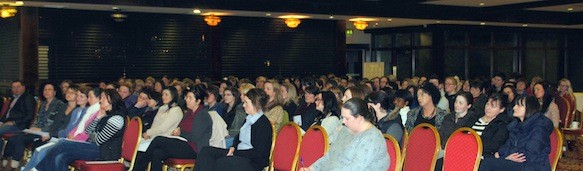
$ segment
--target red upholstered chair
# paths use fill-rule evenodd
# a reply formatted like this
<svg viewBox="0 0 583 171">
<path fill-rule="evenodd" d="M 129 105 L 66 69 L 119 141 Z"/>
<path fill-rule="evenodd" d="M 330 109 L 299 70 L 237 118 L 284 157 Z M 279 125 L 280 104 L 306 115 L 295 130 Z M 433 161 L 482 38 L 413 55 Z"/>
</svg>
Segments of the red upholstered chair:
<svg viewBox="0 0 583 171">
<path fill-rule="evenodd" d="M 440 138 L 437 129 L 433 125 L 422 123 L 417 126 L 412 130 L 408 141 L 405 149 L 404 162 L 403 167 L 404 171 L 433 171 L 435 168 L 436 160 L 438 152 L 441 146 L 440 142 Z"/>
<path fill-rule="evenodd" d="M 328 136 L 326 130 L 322 127 L 318 125 L 314 125 L 307 130 L 302 139 L 298 156 L 300 161 L 297 163 L 296 170 L 298 170 L 302 167 L 307 167 L 311 165 L 320 158 L 326 153 L 329 147 L 329 143 Z"/>
<path fill-rule="evenodd" d="M 169 167 L 174 168 L 175 168 L 178 170 L 183 171 L 187 168 L 193 168 L 194 170 L 194 166 L 196 162 L 196 160 L 194 159 L 186 159 L 172 158 L 168 158 L 170 159 L 166 159 L 163 163 L 164 164 L 162 170 L 164 171 L 168 171 Z"/>
<path fill-rule="evenodd" d="M 80 170 L 89 171 L 105 171 L 103 170 L 111 171 L 115 171 L 119 170 L 122 171 L 126 169 L 124 162 L 129 162 L 130 164 L 128 170 L 133 170 L 134 165 L 136 157 L 138 146 L 141 137 L 142 131 L 142 120 L 138 117 L 134 117 L 129 123 L 124 132 L 121 159 L 116 161 L 88 161 L 80 162 Z M 75 162 L 79 165 L 78 161 Z"/>
<path fill-rule="evenodd" d="M 555 171 L 557 165 L 562 153 L 563 140 L 563 136 L 561 132 L 558 128 L 554 128 L 554 129 L 550 136 L 550 140 L 551 150 L 549 154 L 549 158 L 550 164 L 552 171 Z"/>
<path fill-rule="evenodd" d="M 294 171 L 297 165 L 298 159 L 298 155 L 300 144 L 302 140 L 301 132 L 301 128 L 294 122 L 289 122 L 284 124 L 277 135 L 270 165 L 270 171 L 278 170 L 287 171 Z"/>
<path fill-rule="evenodd" d="M 390 165 L 388 171 L 401 171 L 402 167 L 402 156 L 398 141 L 394 138 L 388 134 L 383 134 L 385 138 L 386 142 L 388 155 L 390 156 Z"/>
<path fill-rule="evenodd" d="M 471 128 L 464 127 L 458 129 L 452 133 L 447 142 L 445 148 L 443 162 L 443 170 L 470 171 L 476 171 L 478 170 L 483 150 L 481 137 Z"/>
<path fill-rule="evenodd" d="M 559 110 L 560 120 L 560 126 L 563 128 L 568 128 L 570 125 L 570 115 L 569 111 L 571 111 L 569 101 L 565 98 L 559 95 L 554 95 L 555 102 L 557 105 Z"/>
<path fill-rule="evenodd" d="M 3 118 L 7 113 L 10 106 L 11 100 L 9 98 L 5 97 L 3 97 L 2 110 L 1 108 L 0 114 L 0 118 Z"/>
</svg>

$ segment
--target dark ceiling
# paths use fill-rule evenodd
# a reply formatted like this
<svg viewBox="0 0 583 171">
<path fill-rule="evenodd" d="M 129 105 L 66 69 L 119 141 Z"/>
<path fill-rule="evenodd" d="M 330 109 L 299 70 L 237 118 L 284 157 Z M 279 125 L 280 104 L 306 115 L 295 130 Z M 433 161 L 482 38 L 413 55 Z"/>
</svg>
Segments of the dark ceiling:
<svg viewBox="0 0 583 171">
<path fill-rule="evenodd" d="M 583 13 L 578 10 L 571 12 L 556 12 L 525 10 L 530 8 L 545 7 L 572 4 L 583 3 L 583 0 L 553 0 L 530 2 L 488 7 L 468 7 L 456 6 L 434 5 L 426 4 L 419 0 L 104 0 L 100 1 L 90 0 L 39 0 L 45 2 L 57 2 L 78 3 L 99 4 L 141 6 L 166 7 L 191 8 L 203 8 L 233 10 L 256 11 L 285 12 L 320 14 L 361 16 L 392 17 L 447 20 L 483 21 L 494 22 L 529 23 L 567 25 L 574 25 L 583 24 Z M 471 0 L 460 0 L 469 2 Z"/>
</svg>

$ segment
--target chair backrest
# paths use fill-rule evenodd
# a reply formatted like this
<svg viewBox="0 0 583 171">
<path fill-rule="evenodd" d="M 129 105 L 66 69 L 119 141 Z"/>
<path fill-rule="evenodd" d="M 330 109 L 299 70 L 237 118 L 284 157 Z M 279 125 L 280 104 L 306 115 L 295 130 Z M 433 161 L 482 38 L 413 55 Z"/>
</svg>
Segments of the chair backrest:
<svg viewBox="0 0 583 171">
<path fill-rule="evenodd" d="M 388 155 L 390 156 L 390 165 L 388 171 L 400 171 L 402 167 L 402 160 L 401 151 L 398 143 L 395 138 L 394 138 L 388 134 L 383 134 L 385 138 L 386 142 Z"/>
<path fill-rule="evenodd" d="M 451 134 L 446 144 L 444 153 L 443 164 L 443 170 L 470 171 L 476 171 L 478 170 L 483 150 L 481 137 L 471 128 L 464 127 L 458 129 Z"/>
<path fill-rule="evenodd" d="M 302 139 L 298 156 L 300 161 L 297 163 L 296 170 L 302 167 L 307 167 L 311 165 L 320 158 L 326 153 L 329 147 L 329 143 L 328 136 L 326 130 L 322 127 L 318 125 L 314 125 L 309 128 L 304 135 Z"/>
<path fill-rule="evenodd" d="M 550 140 L 551 150 L 549 154 L 549 160 L 552 171 L 554 171 L 555 170 L 562 153 L 563 140 L 563 136 L 561 132 L 558 128 L 555 127 L 553 131 L 550 135 Z"/>
<path fill-rule="evenodd" d="M 142 137 L 142 123 L 141 118 L 137 117 L 133 117 L 135 118 L 131 119 L 124 132 L 122 148 L 122 159 L 130 162 L 130 169 L 128 170 L 133 170 L 134 165 L 141 137 Z"/>
<path fill-rule="evenodd" d="M 566 98 L 561 96 L 557 94 L 558 95 L 554 95 L 555 103 L 557 104 L 559 111 L 560 118 L 560 122 L 563 128 L 568 128 L 570 123 L 569 120 L 569 115 L 570 107 L 569 102 Z"/>
<path fill-rule="evenodd" d="M 287 122 L 289 123 L 284 124 L 277 135 L 273 152 L 273 157 L 270 166 L 270 170 L 281 170 L 290 171 L 295 170 L 296 164 L 298 160 L 298 156 L 297 155 L 302 138 L 301 135 L 301 129 L 296 123 L 292 122 Z"/>
<path fill-rule="evenodd" d="M 441 146 L 440 143 L 440 138 L 437 129 L 432 125 L 425 123 L 423 123 L 418 125 L 412 130 L 408 141 L 405 149 L 404 162 L 403 167 L 404 171 L 417 171 L 421 170 L 428 171 L 433 171 L 435 168 L 436 160 L 438 152 Z"/>
<path fill-rule="evenodd" d="M 10 106 L 11 101 L 10 98 L 4 97 L 3 96 L 2 110 L 1 108 L 0 115 L 0 119 L 4 117 L 7 113 Z"/>
</svg>

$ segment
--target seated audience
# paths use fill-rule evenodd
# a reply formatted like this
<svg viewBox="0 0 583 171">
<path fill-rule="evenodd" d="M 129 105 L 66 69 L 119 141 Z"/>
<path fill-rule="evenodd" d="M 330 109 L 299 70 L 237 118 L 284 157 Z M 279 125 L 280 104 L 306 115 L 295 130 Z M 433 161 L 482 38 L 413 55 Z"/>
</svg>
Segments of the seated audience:
<svg viewBox="0 0 583 171">
<path fill-rule="evenodd" d="M 223 149 L 209 146 L 204 147 L 197 158 L 194 170 L 199 171 L 228 170 L 234 170 L 253 171 L 262 170 L 265 166 L 269 165 L 269 160 L 272 138 L 272 129 L 269 119 L 263 114 L 268 98 L 264 91 L 259 88 L 255 88 L 248 91 L 243 97 L 245 111 L 248 115 L 244 124 L 241 128 L 240 133 L 235 139 L 233 146 L 228 149 Z"/>
<path fill-rule="evenodd" d="M 518 98 L 514 107 L 514 116 L 517 118 L 508 125 L 509 137 L 507 141 L 500 148 L 493 158 L 484 158 L 480 164 L 479 170 L 483 171 L 506 170 L 510 171 L 521 170 L 551 170 L 549 159 L 550 148 L 550 141 L 549 137 L 553 129 L 553 122 L 544 115 L 540 110 L 540 105 L 536 98 L 531 96 L 523 96 Z"/>
<path fill-rule="evenodd" d="M 67 170 L 69 164 L 76 160 L 118 160 L 121 155 L 121 148 L 123 135 L 125 127 L 125 105 L 119 94 L 113 90 L 106 90 L 102 93 L 100 103 L 101 111 L 96 118 L 85 130 L 90 136 L 89 143 L 73 141 L 61 141 L 55 145 L 43 160 L 39 164 L 36 168 L 38 170 L 45 170 L 49 171 L 58 170 Z"/>
<path fill-rule="evenodd" d="M 207 109 L 204 106 L 203 100 L 207 94 L 203 85 L 196 85 L 187 92 L 185 101 L 188 109 L 182 118 L 177 128 L 174 129 L 169 136 L 159 136 L 152 140 L 152 142 L 144 154 L 136 162 L 136 170 L 146 170 L 148 163 L 151 163 L 150 170 L 162 170 L 162 163 L 166 158 L 197 159 L 197 153 L 203 148 L 208 146 L 212 131 L 212 121 Z M 161 112 L 163 109 L 161 106 Z"/>
<path fill-rule="evenodd" d="M 22 159 L 24 154 L 25 146 L 32 143 L 34 148 L 35 148 L 47 142 L 52 137 L 57 137 L 59 130 L 64 128 L 67 120 L 65 113 L 66 105 L 60 100 L 55 98 L 58 92 L 55 85 L 51 83 L 45 83 L 40 87 L 43 87 L 41 99 L 41 105 L 38 113 L 29 130 L 36 131 L 41 131 L 49 134 L 46 136 L 41 136 L 36 134 L 20 133 L 9 139 L 3 154 L 4 162 L 9 163 L 7 159 L 11 158 L 12 160 L 11 165 L 6 167 L 16 169 L 20 164 L 20 159 Z M 75 97 L 68 94 L 65 96 L 73 98 Z M 66 93 L 73 93 L 69 91 Z M 70 86 L 69 89 L 73 89 Z"/>
</svg>

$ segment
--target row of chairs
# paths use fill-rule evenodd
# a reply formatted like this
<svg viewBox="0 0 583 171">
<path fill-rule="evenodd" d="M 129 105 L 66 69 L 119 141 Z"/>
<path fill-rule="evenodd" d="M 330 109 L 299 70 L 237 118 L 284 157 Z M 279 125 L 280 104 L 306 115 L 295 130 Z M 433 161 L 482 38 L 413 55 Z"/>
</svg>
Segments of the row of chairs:
<svg viewBox="0 0 583 171">
<path fill-rule="evenodd" d="M 403 146 L 404 146 L 402 154 L 397 142 L 390 135 L 385 135 L 388 152 L 391 158 L 389 171 L 398 170 L 411 171 L 426 170 L 433 171 L 435 167 L 437 158 L 441 145 L 440 137 L 436 128 L 429 124 L 424 124 L 417 125 L 412 131 L 410 137 L 404 141 Z M 445 146 L 443 160 L 443 170 L 447 171 L 452 170 L 465 171 L 478 170 L 482 154 L 482 141 L 480 136 L 471 128 L 461 128 L 452 133 Z M 555 170 L 562 152 L 563 139 L 562 134 L 558 128 L 555 128 L 550 136 L 551 147 L 551 151 L 549 155 L 549 160 L 553 171 Z"/>
<path fill-rule="evenodd" d="M 278 170 L 292 171 L 297 170 L 302 166 L 309 166 L 325 154 L 328 148 L 328 144 L 326 130 L 318 126 L 311 127 L 302 138 L 299 133 L 300 129 L 295 123 L 287 123 L 282 128 L 276 138 L 270 165 L 269 171 Z M 387 152 L 390 156 L 390 163 L 389 171 L 414 171 L 423 170 L 434 171 L 437 158 L 441 145 L 440 137 L 436 128 L 429 124 L 420 124 L 413 129 L 410 136 L 406 134 L 403 145 L 404 147 L 402 152 L 398 142 L 394 138 L 387 134 L 384 135 L 387 146 Z M 459 128 L 449 137 L 445 147 L 443 159 L 443 170 L 456 170 L 465 171 L 478 170 L 482 154 L 482 141 L 480 136 L 471 128 Z M 549 160 L 553 170 L 555 169 L 562 151 L 562 134 L 556 127 L 550 136 L 551 147 L 551 151 L 549 155 Z"/>
</svg>

